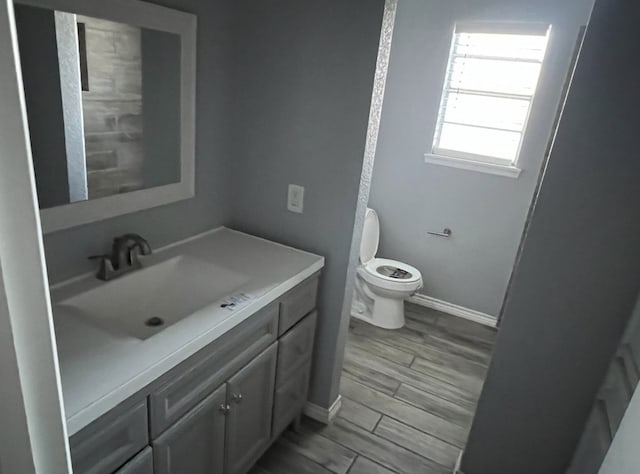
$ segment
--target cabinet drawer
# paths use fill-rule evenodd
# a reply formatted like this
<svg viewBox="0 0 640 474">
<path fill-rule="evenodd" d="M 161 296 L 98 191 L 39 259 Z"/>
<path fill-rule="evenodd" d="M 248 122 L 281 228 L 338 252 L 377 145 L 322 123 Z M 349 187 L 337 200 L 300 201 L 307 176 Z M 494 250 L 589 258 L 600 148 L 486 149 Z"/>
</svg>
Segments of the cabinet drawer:
<svg viewBox="0 0 640 474">
<path fill-rule="evenodd" d="M 284 335 L 280 338 L 279 345 L 277 373 L 277 383 L 279 384 L 290 377 L 293 372 L 299 367 L 307 362 L 311 357 L 313 351 L 315 331 L 317 315 L 317 311 L 313 311 Z"/>
<path fill-rule="evenodd" d="M 308 313 L 315 308 L 316 304 L 318 283 L 318 277 L 313 277 L 287 293 L 282 298 L 280 304 L 280 319 L 278 335 L 282 335 Z"/>
<path fill-rule="evenodd" d="M 154 474 L 153 465 L 153 456 L 151 447 L 147 447 L 140 453 L 114 474 Z"/>
<path fill-rule="evenodd" d="M 278 319 L 278 305 L 275 303 L 268 306 L 214 343 L 163 376 L 158 388 L 149 395 L 151 423 L 151 435 L 154 439 L 167 428 L 209 395 L 230 376 L 270 345 L 276 338 Z"/>
<path fill-rule="evenodd" d="M 75 474 L 111 474 L 125 463 L 148 444 L 148 421 L 146 399 L 131 405 L 117 408 L 88 426 L 71 438 L 70 442 L 73 470 Z"/>
<path fill-rule="evenodd" d="M 300 367 L 286 380 L 281 385 L 276 388 L 275 395 L 273 419 L 273 437 L 279 436 L 284 430 L 302 411 L 307 400 L 310 370 L 310 360 L 307 363 Z"/>
</svg>

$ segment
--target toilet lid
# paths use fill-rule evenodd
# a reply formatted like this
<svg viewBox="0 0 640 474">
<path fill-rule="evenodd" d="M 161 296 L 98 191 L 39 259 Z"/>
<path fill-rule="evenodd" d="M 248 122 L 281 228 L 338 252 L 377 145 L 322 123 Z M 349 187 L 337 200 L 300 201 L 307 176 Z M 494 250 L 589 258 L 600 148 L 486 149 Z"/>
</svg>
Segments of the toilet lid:
<svg viewBox="0 0 640 474">
<path fill-rule="evenodd" d="M 362 238 L 360 249 L 360 261 L 365 264 L 374 258 L 378 250 L 380 230 L 379 226 L 379 222 L 377 214 L 374 210 L 367 208 L 364 223 Z"/>
</svg>

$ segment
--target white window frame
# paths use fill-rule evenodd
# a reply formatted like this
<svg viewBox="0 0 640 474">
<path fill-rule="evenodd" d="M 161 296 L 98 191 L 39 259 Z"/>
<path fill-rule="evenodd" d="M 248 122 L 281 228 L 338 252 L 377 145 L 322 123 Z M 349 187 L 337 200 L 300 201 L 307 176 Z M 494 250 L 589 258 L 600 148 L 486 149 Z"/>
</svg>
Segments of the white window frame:
<svg viewBox="0 0 640 474">
<path fill-rule="evenodd" d="M 533 35 L 538 35 L 550 37 L 551 31 L 551 25 L 546 23 L 526 22 L 528 23 L 510 22 L 456 22 L 451 35 L 450 49 L 447 58 L 447 67 L 441 91 L 441 97 L 438 103 L 437 117 L 432 136 L 431 151 L 424 154 L 425 163 L 447 166 L 462 169 L 488 173 L 507 177 L 518 178 L 522 170 L 520 163 L 524 141 L 526 136 L 530 119 L 538 93 L 537 88 L 531 97 L 529 110 L 522 130 L 522 134 L 516 157 L 512 163 L 507 163 L 503 160 L 489 156 L 446 150 L 440 150 L 436 147 L 437 137 L 439 132 L 440 116 L 442 112 L 442 105 L 447 93 L 446 87 L 448 83 L 455 44 L 456 34 L 463 32 L 502 34 Z M 542 67 L 538 79 L 538 88 L 542 79 L 549 50 L 548 42 L 542 62 Z"/>
</svg>

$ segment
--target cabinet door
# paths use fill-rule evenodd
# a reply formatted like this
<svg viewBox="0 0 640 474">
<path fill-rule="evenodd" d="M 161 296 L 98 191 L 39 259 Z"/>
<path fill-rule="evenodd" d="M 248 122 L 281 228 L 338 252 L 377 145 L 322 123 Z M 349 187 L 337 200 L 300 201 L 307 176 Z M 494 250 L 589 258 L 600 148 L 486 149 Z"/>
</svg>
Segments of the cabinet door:
<svg viewBox="0 0 640 474">
<path fill-rule="evenodd" d="M 223 385 L 170 428 L 153 443 L 155 474 L 222 474 L 224 463 L 224 449 L 226 398 L 226 386 Z"/>
<path fill-rule="evenodd" d="M 297 369 L 295 373 L 282 383 L 279 381 L 275 391 L 275 397 L 273 415 L 273 436 L 279 436 L 284 430 L 302 411 L 307 400 L 310 370 L 310 360 L 304 365 Z"/>
<path fill-rule="evenodd" d="M 225 474 L 238 474 L 246 472 L 256 461 L 270 443 L 277 348 L 277 343 L 266 350 L 241 370 L 228 381 L 228 403 L 231 407 L 227 419 L 225 446 L 226 455 L 225 464 Z"/>
<path fill-rule="evenodd" d="M 116 474 L 154 474 L 153 465 L 153 456 L 151 447 L 147 447 L 135 457 L 116 472 Z"/>
</svg>

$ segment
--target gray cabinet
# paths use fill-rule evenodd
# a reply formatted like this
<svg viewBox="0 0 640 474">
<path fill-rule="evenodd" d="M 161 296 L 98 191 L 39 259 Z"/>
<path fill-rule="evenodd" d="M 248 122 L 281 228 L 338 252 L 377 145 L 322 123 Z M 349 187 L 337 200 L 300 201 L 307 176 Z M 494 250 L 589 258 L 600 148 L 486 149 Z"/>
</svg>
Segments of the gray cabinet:
<svg viewBox="0 0 640 474">
<path fill-rule="evenodd" d="M 275 399 L 273 413 L 273 436 L 279 436 L 285 429 L 302 411 L 306 402 L 308 392 L 310 369 L 310 361 L 308 361 L 282 383 L 277 386 L 275 394 Z"/>
<path fill-rule="evenodd" d="M 277 383 L 280 384 L 289 378 L 300 366 L 304 365 L 311 359 L 315 335 L 317 313 L 314 311 L 306 317 L 280 338 L 279 347 L 277 371 Z"/>
<path fill-rule="evenodd" d="M 297 323 L 279 338 L 275 397 L 273 413 L 273 436 L 275 437 L 281 434 L 287 426 L 299 416 L 303 409 L 307 399 L 312 354 L 317 316 L 317 312 L 313 311 Z"/>
<path fill-rule="evenodd" d="M 230 377 L 276 340 L 278 321 L 278 304 L 272 304 L 260 310 L 244 323 L 232 330 L 222 338 L 170 371 L 157 382 L 159 386 L 149 395 L 149 405 L 151 429 L 151 437 L 155 438 L 183 416 Z"/>
<path fill-rule="evenodd" d="M 137 453 L 148 445 L 148 424 L 146 399 L 134 402 L 128 401 L 90 425 L 77 435 L 72 436 L 70 442 L 73 470 L 75 474 L 111 474 L 123 465 Z"/>
<path fill-rule="evenodd" d="M 155 474 L 223 474 L 224 459 L 226 399 L 226 387 L 222 386 L 213 393 L 153 442 Z"/>
<path fill-rule="evenodd" d="M 245 474 L 281 432 L 301 413 L 306 402 L 317 314 L 315 310 L 318 277 L 313 276 L 272 303 L 261 309 L 224 335 L 172 369 L 120 405 L 72 436 L 70 442 L 74 474 Z"/>
<path fill-rule="evenodd" d="M 230 407 L 227 419 L 227 426 L 225 444 L 226 455 L 225 468 L 225 474 L 238 474 L 246 472 L 255 462 L 269 444 L 271 440 L 271 431 L 273 399 L 277 353 L 277 343 L 273 345 L 232 377 L 227 384 L 227 402 Z"/>
<path fill-rule="evenodd" d="M 283 334 L 293 326 L 304 316 L 314 309 L 316 304 L 318 284 L 318 278 L 312 277 L 291 290 L 283 296 L 280 302 L 280 316 L 279 335 Z"/>
<path fill-rule="evenodd" d="M 154 474 L 153 456 L 151 447 L 147 447 L 124 466 L 117 471 L 116 474 Z"/>
</svg>

